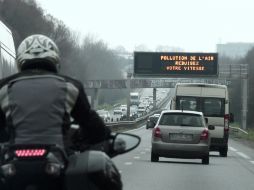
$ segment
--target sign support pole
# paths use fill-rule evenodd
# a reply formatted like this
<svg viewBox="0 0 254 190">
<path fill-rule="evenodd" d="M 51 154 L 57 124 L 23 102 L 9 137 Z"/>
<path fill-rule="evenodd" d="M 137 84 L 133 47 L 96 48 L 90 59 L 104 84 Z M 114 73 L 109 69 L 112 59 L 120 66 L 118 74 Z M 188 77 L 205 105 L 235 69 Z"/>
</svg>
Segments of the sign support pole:
<svg viewBox="0 0 254 190">
<path fill-rule="evenodd" d="M 156 93 L 157 89 L 155 88 L 153 88 L 153 110 L 156 110 L 157 106 L 156 105 L 156 98 L 157 100 Z"/>
</svg>

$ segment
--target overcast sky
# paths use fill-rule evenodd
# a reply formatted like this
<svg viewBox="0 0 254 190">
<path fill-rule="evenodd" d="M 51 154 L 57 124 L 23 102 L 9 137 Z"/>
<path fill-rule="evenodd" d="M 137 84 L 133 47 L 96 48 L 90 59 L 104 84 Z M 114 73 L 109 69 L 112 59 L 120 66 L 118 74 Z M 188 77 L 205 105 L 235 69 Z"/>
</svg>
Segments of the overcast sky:
<svg viewBox="0 0 254 190">
<path fill-rule="evenodd" d="M 73 30 L 79 32 L 83 37 L 89 34 L 94 35 L 97 39 L 101 39 L 107 43 L 112 48 L 121 45 L 131 52 L 137 45 L 144 44 L 153 51 L 158 45 L 164 45 L 178 47 L 190 52 L 212 52 L 216 51 L 216 43 L 239 42 L 254 42 L 254 0 L 37 0 L 44 10 L 62 21 Z"/>
</svg>

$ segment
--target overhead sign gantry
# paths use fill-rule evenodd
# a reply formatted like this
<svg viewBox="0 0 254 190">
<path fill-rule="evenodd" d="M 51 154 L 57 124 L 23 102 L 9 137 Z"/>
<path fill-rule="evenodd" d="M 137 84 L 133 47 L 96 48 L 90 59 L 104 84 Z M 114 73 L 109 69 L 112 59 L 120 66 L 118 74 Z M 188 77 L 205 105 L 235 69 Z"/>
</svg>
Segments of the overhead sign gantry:
<svg viewBox="0 0 254 190">
<path fill-rule="evenodd" d="M 218 77 L 218 53 L 188 53 L 182 52 L 184 53 L 176 52 L 175 53 L 169 52 L 134 52 L 134 76 L 147 77 L 162 77 L 160 78 L 167 77 L 184 77 L 182 78 L 191 77 Z"/>
</svg>

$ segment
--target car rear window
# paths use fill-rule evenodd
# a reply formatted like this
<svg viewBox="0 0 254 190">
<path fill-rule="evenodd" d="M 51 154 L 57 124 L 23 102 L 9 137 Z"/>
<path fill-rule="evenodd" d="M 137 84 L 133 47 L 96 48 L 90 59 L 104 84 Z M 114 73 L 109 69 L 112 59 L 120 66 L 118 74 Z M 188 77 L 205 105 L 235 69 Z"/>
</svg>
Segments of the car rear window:
<svg viewBox="0 0 254 190">
<path fill-rule="evenodd" d="M 177 109 L 179 110 L 183 110 L 198 111 L 198 98 L 194 97 L 190 97 L 178 96 L 177 99 Z"/>
<path fill-rule="evenodd" d="M 224 117 L 225 111 L 225 100 L 224 98 L 204 97 L 191 97 L 181 96 L 177 96 L 176 101 L 176 109 L 180 110 L 184 110 L 197 111 L 203 112 L 204 116 L 211 117 Z"/>
<path fill-rule="evenodd" d="M 221 98 L 205 98 L 203 102 L 203 113 L 205 116 L 216 117 L 224 117 L 225 109 L 225 100 Z"/>
<path fill-rule="evenodd" d="M 177 126 L 187 126 L 200 127 L 204 127 L 204 120 L 202 116 L 200 115 L 195 114 L 177 113 L 166 113 L 164 114 L 163 114 L 159 122 L 159 125 Z"/>
</svg>

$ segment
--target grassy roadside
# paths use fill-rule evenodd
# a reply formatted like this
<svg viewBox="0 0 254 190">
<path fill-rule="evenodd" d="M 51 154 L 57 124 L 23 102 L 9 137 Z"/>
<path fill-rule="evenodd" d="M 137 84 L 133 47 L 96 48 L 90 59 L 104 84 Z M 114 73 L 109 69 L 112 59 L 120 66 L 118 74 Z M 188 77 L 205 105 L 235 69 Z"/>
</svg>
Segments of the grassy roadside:
<svg viewBox="0 0 254 190">
<path fill-rule="evenodd" d="M 250 128 L 244 131 L 248 132 L 248 134 L 242 133 L 244 132 L 239 132 L 237 133 L 237 137 L 240 138 L 250 141 L 254 142 L 254 129 L 252 128 Z M 233 127 L 240 128 L 240 124 L 238 123 L 234 123 L 229 126 Z"/>
<path fill-rule="evenodd" d="M 108 110 L 112 110 L 113 108 L 113 106 L 108 104 L 105 104 L 97 106 L 97 108 L 95 109 L 99 110 L 103 109 Z"/>
<path fill-rule="evenodd" d="M 241 134 L 241 137 L 247 140 L 252 141 L 254 142 L 254 129 L 248 129 L 246 130 L 248 133 L 248 135 Z"/>
</svg>

